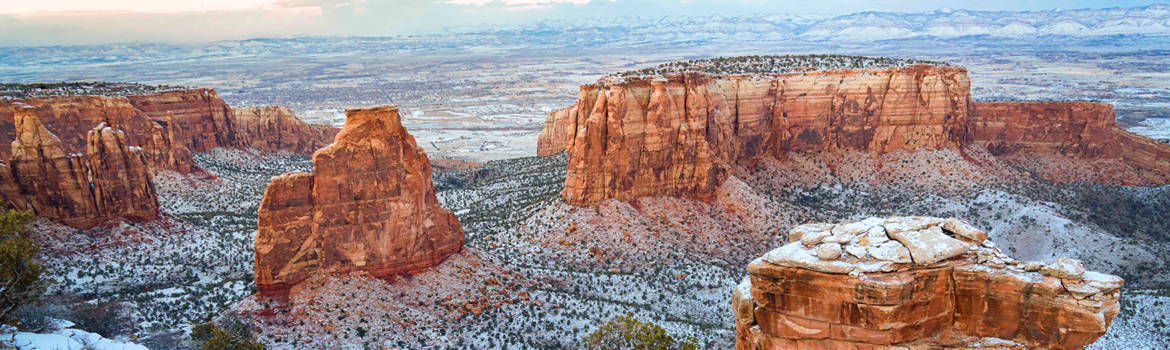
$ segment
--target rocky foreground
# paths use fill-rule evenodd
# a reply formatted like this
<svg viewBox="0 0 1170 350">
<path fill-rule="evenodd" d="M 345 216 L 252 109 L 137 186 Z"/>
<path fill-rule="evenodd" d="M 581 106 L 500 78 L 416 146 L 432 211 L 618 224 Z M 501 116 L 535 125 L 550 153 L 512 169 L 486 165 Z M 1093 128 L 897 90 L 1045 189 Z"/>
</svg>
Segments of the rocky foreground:
<svg viewBox="0 0 1170 350">
<path fill-rule="evenodd" d="M 1049 263 L 1017 261 L 1002 253 L 984 232 L 960 220 L 925 217 L 889 217 L 834 224 L 807 224 L 795 227 L 788 233 L 792 242 L 765 255 L 748 264 L 749 277 L 733 290 L 732 308 L 736 315 L 737 349 L 852 349 L 1025 348 L 1080 349 L 1104 335 L 1120 309 L 1118 302 L 1122 278 L 1085 270 L 1077 260 L 1061 258 Z"/>
</svg>

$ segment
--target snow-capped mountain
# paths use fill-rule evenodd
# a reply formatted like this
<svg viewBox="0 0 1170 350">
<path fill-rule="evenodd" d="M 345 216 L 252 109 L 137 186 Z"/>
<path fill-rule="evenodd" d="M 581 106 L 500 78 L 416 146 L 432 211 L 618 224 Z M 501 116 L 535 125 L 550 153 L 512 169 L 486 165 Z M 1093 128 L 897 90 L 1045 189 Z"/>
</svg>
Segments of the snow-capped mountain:
<svg viewBox="0 0 1170 350">
<path fill-rule="evenodd" d="M 616 31 L 636 37 L 656 36 L 657 40 L 736 38 L 742 40 L 764 39 L 845 40 L 868 40 L 902 38 L 922 36 L 953 37 L 972 35 L 1015 36 L 1038 35 L 1094 35 L 1170 33 L 1170 6 L 1155 4 L 1144 7 L 1016 12 L 1000 11 L 976 11 L 945 9 L 922 13 L 865 12 L 833 17 L 785 14 L 726 16 L 668 16 L 660 17 L 636 16 L 590 19 L 575 21 L 543 21 L 526 24 L 447 28 L 437 32 L 450 34 L 523 33 L 529 34 L 580 35 Z"/>
</svg>

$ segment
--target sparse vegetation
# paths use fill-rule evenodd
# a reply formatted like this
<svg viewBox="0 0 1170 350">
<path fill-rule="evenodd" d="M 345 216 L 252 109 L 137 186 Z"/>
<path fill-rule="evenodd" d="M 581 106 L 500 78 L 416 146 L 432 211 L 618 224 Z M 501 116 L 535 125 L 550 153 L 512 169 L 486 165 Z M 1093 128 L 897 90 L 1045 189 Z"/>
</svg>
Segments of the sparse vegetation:
<svg viewBox="0 0 1170 350">
<path fill-rule="evenodd" d="M 942 66 L 951 66 L 948 63 L 922 60 L 879 57 L 871 57 L 844 55 L 755 55 L 753 56 L 723 57 L 666 63 L 653 67 L 616 73 L 609 76 L 625 77 L 632 76 L 650 76 L 691 72 L 714 74 L 783 74 L 835 69 L 874 69 L 900 67 L 920 64 Z"/>
</svg>

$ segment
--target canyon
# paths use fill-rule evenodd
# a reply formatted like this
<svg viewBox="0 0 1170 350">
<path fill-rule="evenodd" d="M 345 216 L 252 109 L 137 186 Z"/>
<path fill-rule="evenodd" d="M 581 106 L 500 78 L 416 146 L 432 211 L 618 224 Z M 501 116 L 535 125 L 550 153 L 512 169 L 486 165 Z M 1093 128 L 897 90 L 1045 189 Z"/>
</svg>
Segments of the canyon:
<svg viewBox="0 0 1170 350">
<path fill-rule="evenodd" d="M 6 159 L 10 165 L 0 172 L 0 186 L 6 189 L 6 201 L 10 208 L 31 209 L 39 216 L 50 218 L 77 228 L 90 228 L 107 220 L 123 217 L 140 220 L 156 217 L 160 209 L 150 179 L 153 171 L 173 171 L 184 174 L 200 171 L 193 163 L 193 152 L 205 152 L 215 148 L 236 149 L 252 148 L 267 152 L 284 152 L 307 155 L 329 143 L 338 128 L 310 125 L 300 120 L 289 110 L 278 107 L 253 107 L 232 109 L 211 89 L 194 89 L 135 96 L 57 96 L 27 99 L 0 104 L 0 143 L 13 143 L 12 150 L 0 150 L 0 159 Z"/>
<path fill-rule="evenodd" d="M 611 78 L 581 87 L 578 100 L 573 106 L 550 113 L 539 139 L 539 155 L 567 152 L 569 162 L 563 198 L 568 203 L 587 206 L 609 199 L 628 201 L 641 196 L 679 196 L 708 199 L 733 167 L 754 167 L 762 157 L 785 160 L 790 153 L 861 151 L 879 155 L 891 152 L 946 149 L 961 150 L 965 145 L 977 144 L 1010 163 L 1035 168 L 1038 175 L 1055 182 L 1094 181 L 1109 184 L 1155 186 L 1170 183 L 1167 173 L 1170 146 L 1129 133 L 1117 127 L 1111 105 L 1097 103 L 1075 102 L 971 102 L 968 74 L 964 68 L 924 65 L 878 69 L 818 71 L 798 74 L 744 75 L 668 74 L 663 76 Z"/>
<path fill-rule="evenodd" d="M 732 310 L 736 318 L 737 349 L 799 349 L 1020 348 L 1081 349 L 1103 335 L 1120 309 L 1118 301 L 1123 280 L 1119 277 L 1085 270 L 1078 260 L 1059 258 L 1049 263 L 1018 261 L 1002 253 L 984 232 L 961 220 L 926 217 L 879 217 L 835 224 L 816 223 L 797 226 L 788 233 L 793 242 L 767 253 L 747 266 L 749 276 L 733 290 Z"/>
<path fill-rule="evenodd" d="M 464 238 L 462 227 L 455 215 L 439 206 L 431 179 L 431 167 L 427 156 L 402 126 L 397 106 L 346 110 L 346 122 L 332 144 L 313 154 L 313 173 L 290 173 L 273 178 L 261 201 L 255 245 L 255 284 L 262 295 L 280 296 L 317 273 L 338 274 L 362 271 L 376 278 L 388 279 L 393 276 L 417 273 L 435 266 L 463 248 Z"/>
<path fill-rule="evenodd" d="M 48 131 L 28 105 L 18 104 L 13 107 L 16 135 L 7 164 L 0 163 L 0 191 L 8 204 L 15 209 L 31 209 L 38 215 L 78 228 L 91 228 L 109 219 L 122 217 L 138 220 L 152 220 L 159 215 L 158 201 L 144 154 L 141 148 L 130 146 L 124 131 L 111 128 L 103 122 L 86 133 L 85 153 L 67 153 L 60 139 Z"/>
</svg>

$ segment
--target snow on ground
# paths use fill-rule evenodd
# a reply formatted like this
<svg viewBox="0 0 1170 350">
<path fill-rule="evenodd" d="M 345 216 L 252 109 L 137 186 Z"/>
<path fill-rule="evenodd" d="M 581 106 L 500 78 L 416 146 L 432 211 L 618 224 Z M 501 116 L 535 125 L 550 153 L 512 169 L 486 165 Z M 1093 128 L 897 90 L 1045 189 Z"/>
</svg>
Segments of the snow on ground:
<svg viewBox="0 0 1170 350">
<path fill-rule="evenodd" d="M 0 346 L 24 350 L 149 350 L 147 347 L 129 342 L 125 342 L 105 338 L 98 334 L 70 328 L 72 323 L 60 320 L 61 330 L 46 334 L 41 334 L 25 332 L 19 332 L 11 333 L 11 329 L 6 330 L 1 335 L 5 339 L 0 341 Z"/>
</svg>

